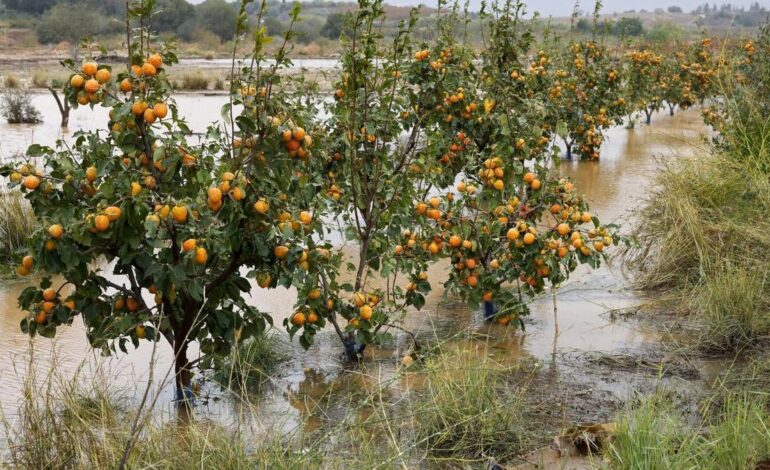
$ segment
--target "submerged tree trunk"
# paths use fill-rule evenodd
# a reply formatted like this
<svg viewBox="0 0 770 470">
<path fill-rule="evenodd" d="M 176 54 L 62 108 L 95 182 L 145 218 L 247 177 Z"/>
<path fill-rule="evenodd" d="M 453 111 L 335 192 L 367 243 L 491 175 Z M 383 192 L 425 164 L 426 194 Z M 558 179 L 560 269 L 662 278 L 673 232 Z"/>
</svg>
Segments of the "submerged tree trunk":
<svg viewBox="0 0 770 470">
<path fill-rule="evenodd" d="M 651 125 L 652 114 L 652 110 L 650 109 L 646 109 L 644 110 L 646 117 L 646 123 L 648 126 Z"/>
<path fill-rule="evenodd" d="M 669 103 L 668 108 L 669 106 L 670 116 L 674 116 L 675 108 L 676 108 L 676 104 L 670 104 Z"/>
<path fill-rule="evenodd" d="M 564 142 L 566 146 L 566 159 L 568 160 L 572 160 L 572 143 L 565 138 Z"/>
<path fill-rule="evenodd" d="M 174 349 L 175 361 L 175 373 L 176 395 L 176 400 L 183 404 L 188 404 L 192 398 L 191 374 L 190 365 L 187 353 L 189 342 L 185 339 L 180 337 L 179 341 L 175 339 Z"/>
<path fill-rule="evenodd" d="M 62 101 L 52 86 L 48 88 L 52 94 L 55 100 L 60 111 L 61 117 L 61 127 L 65 129 L 68 125 L 70 110 L 71 109 L 69 103 L 66 99 Z"/>
</svg>

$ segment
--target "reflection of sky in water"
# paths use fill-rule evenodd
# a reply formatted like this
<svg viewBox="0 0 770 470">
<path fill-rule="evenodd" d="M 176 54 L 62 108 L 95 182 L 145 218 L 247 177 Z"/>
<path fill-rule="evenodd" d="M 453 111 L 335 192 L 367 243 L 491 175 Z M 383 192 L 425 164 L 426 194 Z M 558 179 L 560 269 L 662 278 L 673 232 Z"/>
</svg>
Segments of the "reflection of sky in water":
<svg viewBox="0 0 770 470">
<path fill-rule="evenodd" d="M 559 172 L 575 180 L 579 191 L 585 193 L 594 213 L 605 221 L 623 220 L 629 225 L 630 212 L 644 200 L 646 186 L 658 163 L 682 155 L 691 155 L 703 129 L 699 112 L 693 111 L 670 117 L 663 114 L 655 116 L 652 127 L 640 125 L 635 129 L 616 128 L 610 131 L 599 162 L 561 162 Z M 273 426 L 287 430 L 296 425 L 296 419 L 312 416 L 316 403 L 329 387 L 353 389 L 372 377 L 391 381 L 400 354 L 389 348 L 374 351 L 368 361 L 355 372 L 346 372 L 340 368 L 338 339 L 330 328 L 318 335 L 316 344 L 305 354 L 296 343 L 288 344 L 292 359 L 282 367 L 281 376 L 257 403 L 259 414 L 245 413 L 250 425 L 258 429 Z M 649 332 L 640 331 L 628 324 L 611 322 L 605 313 L 609 310 L 633 306 L 644 300 L 622 289 L 624 282 L 619 273 L 603 267 L 594 272 L 582 265 L 558 294 L 558 324 L 557 351 L 612 351 L 638 348 L 655 337 Z M 460 305 L 439 306 L 443 299 L 439 280 L 450 266 L 444 261 L 432 266 L 428 272 L 435 285 L 423 311 L 407 313 L 405 326 L 427 339 L 436 336 L 441 338 L 456 337 L 455 344 L 462 348 L 487 343 L 495 355 L 510 360 L 526 355 L 541 359 L 551 358 L 554 339 L 553 301 L 550 292 L 531 304 L 532 314 L 526 321 L 527 330 L 523 333 L 483 322 L 480 314 Z M 136 353 L 104 360 L 89 351 L 79 319 L 71 328 L 62 328 L 55 342 L 42 338 L 34 339 L 34 363 L 45 370 L 50 362 L 50 349 L 57 347 L 58 369 L 71 374 L 86 357 L 105 365 L 116 386 L 141 393 L 152 351 L 151 345 L 144 341 Z M 0 393 L 3 397 L 3 411 L 13 416 L 17 404 L 10 397 L 19 397 L 21 376 L 28 360 L 30 341 L 19 331 L 19 322 L 23 315 L 16 307 L 16 298 L 23 287 L 21 283 L 7 282 L 0 290 L 0 303 L 6 305 L 5 315 L 0 316 L 0 356 L 10 359 L 0 371 Z M 4 136 L 0 145 L 0 155 L 7 157 L 24 150 L 32 141 L 51 145 L 63 135 L 58 126 L 58 110 L 50 95 L 35 95 L 34 102 L 48 120 L 39 126 L 12 126 L 2 123 L 0 129 Z M 195 132 L 204 130 L 211 116 L 217 116 L 224 97 L 184 95 L 176 98 L 181 112 Z M 250 300 L 259 309 L 274 314 L 276 326 L 290 314 L 296 295 L 295 290 L 279 289 L 267 291 L 254 286 Z M 84 108 L 72 111 L 69 131 L 95 128 L 107 123 L 107 110 L 98 107 L 93 111 Z M 199 411 L 227 422 L 235 419 L 238 414 L 228 400 L 211 403 Z M 171 364 L 170 347 L 162 341 L 158 347 L 156 373 L 164 376 Z M 170 415 L 171 390 L 162 393 L 161 408 Z M 396 335 L 396 349 L 403 352 L 410 346 L 401 335 Z M 352 254 L 354 248 L 349 243 L 344 250 Z"/>
</svg>

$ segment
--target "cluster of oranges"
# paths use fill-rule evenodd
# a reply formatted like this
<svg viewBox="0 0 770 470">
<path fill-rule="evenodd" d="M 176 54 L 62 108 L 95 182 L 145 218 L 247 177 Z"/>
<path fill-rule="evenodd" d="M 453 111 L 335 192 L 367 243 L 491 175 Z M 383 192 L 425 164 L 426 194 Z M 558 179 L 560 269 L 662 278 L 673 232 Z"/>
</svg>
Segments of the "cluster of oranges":
<svg viewBox="0 0 770 470">
<path fill-rule="evenodd" d="M 30 164 L 22 164 L 17 171 L 12 172 L 9 178 L 12 183 L 19 183 L 29 191 L 33 191 L 38 189 L 44 176 L 42 170 L 36 168 Z M 46 184 L 43 191 L 47 191 L 51 189 L 51 184 Z"/>
<path fill-rule="evenodd" d="M 105 66 L 100 67 L 96 62 L 88 61 L 82 65 L 80 73 L 74 74 L 70 79 L 70 84 L 73 89 L 78 90 L 77 100 L 80 105 L 86 105 L 90 103 L 95 103 L 101 100 L 99 93 L 104 85 L 111 79 L 111 71 Z"/>
<path fill-rule="evenodd" d="M 93 233 L 100 232 L 104 232 L 108 230 L 112 222 L 116 222 L 122 215 L 122 210 L 116 206 L 109 206 L 100 212 L 95 214 L 90 214 L 85 217 L 89 226 L 89 230 Z"/>
<path fill-rule="evenodd" d="M 425 60 L 429 58 L 430 54 L 429 50 L 425 49 L 423 50 L 417 51 L 414 55 L 414 59 L 417 61 L 421 61 Z"/>
<path fill-rule="evenodd" d="M 302 159 L 307 158 L 311 156 L 310 148 L 312 147 L 313 141 L 312 137 L 301 127 L 288 128 L 281 131 L 281 139 L 290 157 L 296 157 Z"/>
<path fill-rule="evenodd" d="M 440 161 L 443 165 L 448 165 L 452 163 L 460 152 L 464 151 L 471 142 L 464 132 L 460 131 L 455 134 L 453 141 L 450 145 L 448 151 L 441 156 Z"/>
<path fill-rule="evenodd" d="M 151 106 L 144 100 L 138 100 L 132 104 L 131 109 L 132 114 L 138 118 L 143 118 L 146 123 L 150 124 L 154 123 L 157 119 L 164 119 L 168 114 L 168 105 L 163 101 L 156 102 Z"/>
<path fill-rule="evenodd" d="M 245 198 L 246 194 L 239 181 L 236 181 L 236 175 L 229 171 L 223 173 L 220 178 L 220 182 L 218 186 L 208 188 L 207 193 L 207 203 L 210 210 L 216 212 L 220 210 L 223 203 L 223 199 L 226 195 L 235 202 L 240 202 Z"/>
<path fill-rule="evenodd" d="M 182 253 L 192 253 L 194 262 L 200 265 L 205 265 L 208 260 L 208 252 L 206 248 L 202 246 L 199 246 L 199 240 L 192 238 L 185 240 L 182 244 Z"/>
<path fill-rule="evenodd" d="M 75 310 L 76 305 L 73 299 L 69 298 L 62 302 L 60 302 L 60 296 L 58 291 L 52 288 L 47 288 L 42 291 L 42 301 L 38 303 L 39 311 L 35 314 L 34 319 L 35 323 L 42 325 L 46 323 L 54 311 L 60 304 L 70 310 Z"/>
</svg>

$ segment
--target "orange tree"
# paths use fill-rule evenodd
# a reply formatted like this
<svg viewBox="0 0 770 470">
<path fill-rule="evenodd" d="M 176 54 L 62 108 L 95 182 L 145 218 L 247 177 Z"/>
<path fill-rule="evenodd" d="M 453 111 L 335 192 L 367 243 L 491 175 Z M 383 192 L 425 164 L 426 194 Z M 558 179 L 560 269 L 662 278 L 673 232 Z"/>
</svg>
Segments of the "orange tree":
<svg viewBox="0 0 770 470">
<path fill-rule="evenodd" d="M 632 114 L 638 111 L 644 112 L 646 119 L 646 124 L 650 126 L 653 113 L 659 110 L 663 104 L 663 90 L 666 85 L 664 75 L 664 56 L 646 48 L 639 50 L 633 50 L 625 54 L 625 73 L 626 77 L 625 86 L 625 96 Z"/>
<path fill-rule="evenodd" d="M 556 286 L 565 281 L 580 262 L 598 266 L 606 248 L 619 240 L 614 227 L 602 225 L 588 210 L 586 202 L 576 191 L 573 183 L 554 175 L 548 143 L 550 134 L 545 90 L 549 87 L 547 67 L 551 58 L 544 52 L 529 56 L 533 36 L 531 25 L 524 20 L 524 5 L 520 2 L 505 2 L 491 5 L 491 14 L 482 16 L 488 43 L 480 57 L 466 56 L 462 65 L 464 89 L 462 98 L 454 91 L 440 107 L 442 117 L 435 124 L 444 134 L 440 141 L 455 146 L 447 163 L 442 156 L 439 161 L 446 167 L 455 168 L 450 177 L 434 183 L 439 193 L 416 205 L 419 225 L 404 238 L 406 243 L 415 238 L 427 242 L 430 253 L 451 259 L 452 267 L 445 287 L 471 304 L 494 303 L 493 313 L 501 324 L 523 325 L 521 318 L 528 313 L 528 302 L 548 285 Z"/>
<path fill-rule="evenodd" d="M 684 48 L 681 44 L 677 44 L 675 48 L 678 52 L 670 51 L 664 55 L 664 60 L 661 86 L 662 90 L 662 97 L 669 109 L 669 113 L 672 117 L 677 106 L 681 109 L 687 109 L 693 105 L 695 98 L 692 92 L 690 80 L 686 67 L 686 54 L 680 50 Z"/>
<path fill-rule="evenodd" d="M 328 136 L 324 139 L 325 159 L 320 159 L 327 182 L 325 190 L 327 217 L 341 222 L 345 238 L 355 244 L 355 253 L 338 253 L 346 258 L 344 266 L 328 265 L 316 275 L 320 293 L 314 289 L 301 293 L 298 314 L 321 312 L 332 324 L 343 343 L 348 357 L 356 358 L 369 343 L 381 341 L 388 336 L 387 329 L 395 327 L 408 306 L 422 307 L 430 287 L 426 274 L 428 260 L 439 252 L 438 240 L 420 239 L 412 210 L 415 200 L 424 197 L 438 181 L 451 181 L 451 170 L 443 171 L 442 167 L 458 160 L 467 139 L 456 135 L 447 141 L 435 122 L 447 119 L 445 101 L 451 92 L 456 107 L 471 105 L 462 95 L 462 75 L 458 69 L 466 52 L 461 48 L 453 50 L 448 34 L 442 34 L 435 47 L 412 50 L 412 31 L 417 21 L 417 10 L 401 25 L 391 44 L 384 41 L 378 28 L 384 13 L 381 0 L 360 0 L 348 33 L 343 37 L 342 74 L 335 86 L 333 102 L 329 105 Z M 413 275 L 407 286 L 397 285 L 398 275 Z"/>
<path fill-rule="evenodd" d="M 552 73 L 548 74 L 549 87 L 544 90 L 543 104 L 548 111 L 548 122 L 565 144 L 567 159 L 571 159 L 575 148 L 582 158 L 596 160 L 607 129 L 622 122 L 622 118 L 626 113 L 626 100 L 622 92 L 622 67 L 603 43 L 595 40 L 573 41 L 566 47 L 558 47 L 552 67 Z"/>
<path fill-rule="evenodd" d="M 34 265 L 46 273 L 39 286 L 25 289 L 18 300 L 30 313 L 20 327 L 31 335 L 53 336 L 57 329 L 81 315 L 91 344 L 106 351 L 125 350 L 128 343 L 165 338 L 174 351 L 177 397 L 189 395 L 193 362 L 188 356 L 188 347 L 193 340 L 199 344 L 203 363 L 229 350 L 237 340 L 261 333 L 271 318 L 253 308 L 244 297 L 252 289 L 247 277 L 255 277 L 260 286 L 302 284 L 314 265 L 327 262 L 329 252 L 316 244 L 311 236 L 317 226 L 310 206 L 321 183 L 302 171 L 311 153 L 315 111 L 304 99 L 302 83 L 294 83 L 289 92 L 286 80 L 277 70 L 287 65 L 285 40 L 271 67 L 264 67 L 265 29 L 256 29 L 253 54 L 241 69 L 232 68 L 230 100 L 223 111 L 227 124 L 210 127 L 200 138 L 194 137 L 176 109 L 166 71 L 177 60 L 172 50 L 155 43 L 147 28 L 154 2 L 145 0 L 129 4 L 129 67 L 118 72 L 88 59 L 80 66 L 65 62 L 72 75 L 64 92 L 72 106 L 98 104 L 111 109 L 107 129 L 77 134 L 72 145 L 63 143 L 55 149 L 32 145 L 27 156 L 43 159 L 44 165 L 36 170 L 30 163 L 1 169 L 26 196 L 44 227 L 29 236 L 29 253 L 18 270 L 25 275 Z M 244 0 L 238 26 L 239 36 L 247 29 Z"/>
</svg>

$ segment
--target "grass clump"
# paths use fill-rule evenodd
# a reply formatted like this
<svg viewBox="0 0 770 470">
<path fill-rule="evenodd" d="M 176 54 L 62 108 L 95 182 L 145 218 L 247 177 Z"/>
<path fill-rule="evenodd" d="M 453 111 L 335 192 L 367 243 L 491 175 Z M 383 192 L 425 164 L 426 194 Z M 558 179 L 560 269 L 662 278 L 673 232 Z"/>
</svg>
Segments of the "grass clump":
<svg viewBox="0 0 770 470">
<path fill-rule="evenodd" d="M 663 468 L 675 470 L 696 468 L 709 469 L 736 468 L 755 468 L 757 464 L 770 458 L 770 416 L 765 408 L 743 395 L 730 393 L 719 405 L 712 401 L 705 406 L 702 416 L 710 416 L 708 420 L 696 425 L 688 425 L 688 420 L 669 398 L 661 393 L 644 398 L 619 417 L 615 434 L 610 444 L 605 450 L 605 455 L 609 463 L 607 468 L 618 469 L 638 469 Z"/>
<path fill-rule="evenodd" d="M 36 229 L 38 225 L 31 208 L 29 204 L 18 191 L 0 192 L 0 262 L 9 263 L 26 248 L 26 241 L 29 235 Z"/>
<path fill-rule="evenodd" d="M 700 334 L 691 336 L 699 347 L 711 350 L 729 350 L 752 345 L 770 333 L 770 291 L 766 288 L 770 267 L 770 220 L 764 215 L 770 212 L 770 180 L 763 173 L 754 171 L 723 153 L 715 153 L 701 159 L 684 161 L 664 167 L 655 181 L 655 186 L 638 214 L 638 222 L 632 234 L 639 243 L 627 252 L 629 265 L 637 274 L 636 281 L 639 288 L 668 290 L 663 298 L 682 313 L 693 314 Z"/>
<path fill-rule="evenodd" d="M 209 85 L 208 79 L 200 73 L 190 73 L 182 76 L 180 84 L 180 88 L 183 90 L 207 90 Z"/>
<path fill-rule="evenodd" d="M 506 369 L 490 359 L 481 359 L 476 355 L 442 354 L 427 361 L 426 368 L 426 387 L 414 405 L 415 427 L 417 442 L 423 443 L 429 454 L 443 460 L 448 459 L 485 461 L 489 456 L 501 461 L 506 461 L 522 453 L 532 435 L 531 428 L 527 427 L 525 415 L 527 406 L 524 397 L 526 389 L 515 387 L 506 380 Z"/>
<path fill-rule="evenodd" d="M 7 89 L 17 89 L 20 87 L 20 83 L 19 79 L 12 75 L 6 75 L 4 78 L 4 87 Z"/>
<path fill-rule="evenodd" d="M 234 390 L 247 390 L 257 388 L 277 372 L 281 364 L 287 360 L 289 356 L 284 349 L 278 334 L 270 331 L 248 338 L 233 349 L 232 353 L 216 365 L 216 371 L 214 375 L 214 380 L 224 387 Z"/>
</svg>

